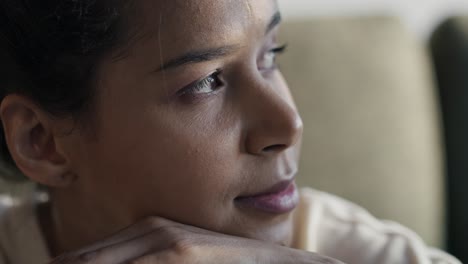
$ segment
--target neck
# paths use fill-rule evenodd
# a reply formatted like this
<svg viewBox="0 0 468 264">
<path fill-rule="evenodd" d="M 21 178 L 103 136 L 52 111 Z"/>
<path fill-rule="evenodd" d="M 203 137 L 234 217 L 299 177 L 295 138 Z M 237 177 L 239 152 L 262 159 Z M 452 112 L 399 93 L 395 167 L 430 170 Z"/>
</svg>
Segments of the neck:
<svg viewBox="0 0 468 264">
<path fill-rule="evenodd" d="M 50 192 L 50 202 L 40 207 L 39 216 L 39 221 L 48 245 L 51 257 L 55 257 L 67 252 L 75 251 L 102 239 L 119 230 L 125 225 L 118 225 L 123 221 L 117 221 L 117 217 L 109 217 L 109 213 L 104 210 L 100 210 L 96 204 L 90 203 L 83 203 L 77 199 L 69 198 L 74 196 L 69 193 L 65 194 L 56 192 Z M 102 219 L 116 219 L 111 223 L 102 221 Z"/>
</svg>

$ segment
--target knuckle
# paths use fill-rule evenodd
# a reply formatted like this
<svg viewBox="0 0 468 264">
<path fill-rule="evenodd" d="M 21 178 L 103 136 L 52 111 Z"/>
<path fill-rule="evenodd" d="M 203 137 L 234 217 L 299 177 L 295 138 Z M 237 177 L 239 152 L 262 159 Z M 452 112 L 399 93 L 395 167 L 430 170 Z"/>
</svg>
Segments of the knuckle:
<svg viewBox="0 0 468 264">
<path fill-rule="evenodd" d="M 194 236 L 194 235 L 179 226 L 165 226 L 157 229 L 156 233 L 154 234 L 161 238 L 164 238 L 167 244 L 166 251 L 171 254 L 168 256 L 178 257 L 183 256 L 185 257 L 190 256 L 194 256 L 198 250 L 198 245 Z"/>
<path fill-rule="evenodd" d="M 179 239 L 175 241 L 174 241 L 171 246 L 172 249 L 176 254 L 185 255 L 193 250 L 193 246 L 191 242 L 187 239 Z"/>
<path fill-rule="evenodd" d="M 197 243 L 191 234 L 183 229 L 179 227 L 175 226 L 166 226 L 158 230 L 158 235 L 165 238 L 168 243 L 168 250 L 172 252 L 173 255 L 178 256 L 182 256 L 193 255 L 197 247 Z"/>
<path fill-rule="evenodd" d="M 178 256 L 190 257 L 194 257 L 197 255 L 198 247 L 197 243 L 195 243 L 194 239 L 192 239 L 188 237 L 180 237 L 174 240 L 173 240 L 170 246 L 171 252 L 172 250 L 173 255 Z"/>
</svg>

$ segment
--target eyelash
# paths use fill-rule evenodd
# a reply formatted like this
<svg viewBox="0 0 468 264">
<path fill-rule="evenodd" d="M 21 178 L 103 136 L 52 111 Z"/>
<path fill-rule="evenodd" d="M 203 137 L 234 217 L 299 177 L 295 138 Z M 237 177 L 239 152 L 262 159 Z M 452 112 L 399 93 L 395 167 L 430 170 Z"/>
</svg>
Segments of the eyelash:
<svg viewBox="0 0 468 264">
<path fill-rule="evenodd" d="M 178 96 L 201 96 L 213 94 L 221 88 L 223 84 L 219 77 L 222 73 L 221 69 L 217 69 L 217 70 L 208 76 L 193 83 L 184 88 L 179 92 L 178 91 Z M 269 50 L 267 54 L 279 55 L 285 53 L 287 50 L 287 44 L 285 44 Z M 214 84 L 214 88 L 208 88 L 213 91 L 201 93 L 199 92 Z M 274 67 L 266 69 L 261 69 L 266 71 L 278 69 L 277 68 L 276 62 Z"/>
<path fill-rule="evenodd" d="M 276 48 L 271 49 L 269 52 L 276 54 L 283 54 L 287 51 L 288 45 L 289 44 L 284 44 Z"/>
<path fill-rule="evenodd" d="M 217 70 L 208 76 L 193 83 L 182 89 L 178 94 L 179 96 L 190 95 L 195 95 L 201 91 L 209 86 L 214 84 L 215 86 L 212 92 L 208 92 L 203 94 L 210 94 L 218 90 L 223 84 L 219 77 L 219 74 L 220 76 L 222 72 L 219 68 Z"/>
<path fill-rule="evenodd" d="M 271 54 L 274 56 L 273 61 L 273 66 L 269 68 L 263 69 L 262 70 L 270 71 L 275 70 L 279 67 L 278 66 L 276 62 L 276 59 L 278 55 L 284 54 L 287 50 L 288 45 L 286 44 L 284 44 L 280 46 L 269 50 L 267 54 Z"/>
</svg>

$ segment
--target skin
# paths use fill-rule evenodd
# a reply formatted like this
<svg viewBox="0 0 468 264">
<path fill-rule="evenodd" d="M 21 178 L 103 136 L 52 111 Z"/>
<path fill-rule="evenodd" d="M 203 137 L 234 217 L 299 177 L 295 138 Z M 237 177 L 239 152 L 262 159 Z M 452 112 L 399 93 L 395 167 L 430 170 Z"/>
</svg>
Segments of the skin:
<svg viewBox="0 0 468 264">
<path fill-rule="evenodd" d="M 268 252 L 269 256 L 279 250 L 273 244 L 291 246 L 293 239 L 293 213 L 271 214 L 237 206 L 234 198 L 260 192 L 280 181 L 293 179 L 297 172 L 299 147 L 303 129 L 302 122 L 283 77 L 272 61 L 272 50 L 280 45 L 276 42 L 277 26 L 267 30 L 272 18 L 279 11 L 276 2 L 271 0 L 220 1 L 216 0 L 187 1 L 183 0 L 157 1 L 142 0 L 138 2 L 140 37 L 135 39 L 126 50 L 126 56 L 116 61 L 111 55 L 103 61 L 99 67 L 96 99 L 93 106 L 93 115 L 83 127 L 76 128 L 70 119 L 58 119 L 45 112 L 30 99 L 17 95 L 9 95 L 2 103 L 0 111 L 11 153 L 19 168 L 33 180 L 49 187 L 51 202 L 41 210 L 41 222 L 53 255 L 75 252 L 57 260 L 57 264 L 69 257 L 104 248 L 114 256 L 116 252 L 127 252 L 123 259 L 174 248 L 163 244 L 175 241 L 177 256 L 202 259 L 201 254 L 218 264 L 242 244 L 242 257 Z M 161 70 L 161 66 L 185 53 L 219 47 L 229 47 L 228 53 L 210 61 L 186 64 Z M 188 237 L 195 238 L 189 245 L 220 245 L 226 249 L 217 262 L 211 250 L 177 251 L 180 240 Z M 208 76 L 219 69 L 219 84 L 188 92 L 184 87 Z M 296 256 L 296 263 L 338 263 L 289 250 L 284 256 Z M 120 263 L 115 259 L 97 260 L 94 256 L 89 263 Z M 147 233 L 156 234 L 151 243 L 143 239 Z M 122 250 L 128 240 L 135 240 L 128 251 Z M 178 261 L 166 254 L 159 259 Z M 157 242 L 160 236 L 169 238 Z M 263 249 L 255 253 L 252 248 Z M 258 263 L 274 263 L 270 260 Z M 299 262 L 298 258 L 310 261 Z"/>
</svg>

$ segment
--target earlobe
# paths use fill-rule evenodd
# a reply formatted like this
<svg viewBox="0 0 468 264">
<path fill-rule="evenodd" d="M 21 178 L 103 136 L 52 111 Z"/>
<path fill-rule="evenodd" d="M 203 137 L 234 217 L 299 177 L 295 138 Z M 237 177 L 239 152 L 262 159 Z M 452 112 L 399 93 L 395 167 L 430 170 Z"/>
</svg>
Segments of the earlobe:
<svg viewBox="0 0 468 264">
<path fill-rule="evenodd" d="M 73 175 L 70 170 L 69 163 L 65 156 L 59 152 L 55 143 L 56 141 L 51 119 L 40 107 L 26 97 L 18 95 L 8 95 L 3 100 L 0 106 L 0 115 L 4 130 L 5 135 L 5 139 L 11 155 L 17 166 L 23 173 L 32 180 L 46 186 L 53 187 L 66 187 L 72 183 L 74 179 Z"/>
</svg>

